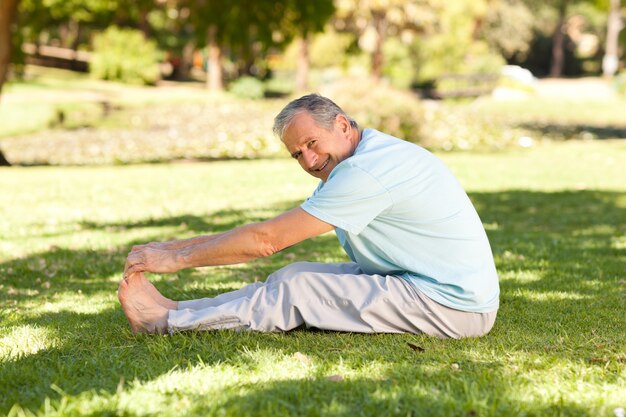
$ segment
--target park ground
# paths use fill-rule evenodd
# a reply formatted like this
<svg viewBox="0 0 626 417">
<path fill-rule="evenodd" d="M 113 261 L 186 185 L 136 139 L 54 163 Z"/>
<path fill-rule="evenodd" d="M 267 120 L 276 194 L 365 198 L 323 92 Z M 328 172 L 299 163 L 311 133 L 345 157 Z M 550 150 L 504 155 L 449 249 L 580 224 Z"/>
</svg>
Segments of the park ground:
<svg viewBox="0 0 626 417">
<path fill-rule="evenodd" d="M 266 219 L 300 203 L 316 184 L 293 161 L 285 158 L 197 162 L 192 158 L 157 164 L 60 164 L 0 168 L 0 415 L 251 416 L 384 416 L 615 416 L 615 410 L 626 406 L 626 270 L 626 148 L 621 98 L 581 96 L 565 99 L 535 97 L 524 103 L 482 101 L 451 106 L 478 106 L 499 121 L 514 112 L 526 135 L 505 148 L 479 148 L 466 151 L 436 152 L 456 174 L 478 210 L 489 237 L 500 276 L 501 306 L 495 327 L 489 335 L 480 339 L 442 340 L 419 335 L 364 335 L 299 329 L 288 333 L 194 332 L 164 336 L 132 335 L 115 295 L 126 254 L 134 244 L 218 232 L 253 221 Z M 210 296 L 260 280 L 284 264 L 301 260 L 336 262 L 347 260 L 333 235 L 329 233 L 265 259 L 236 266 L 203 268 L 150 277 L 164 294 L 177 300 Z M 17 142 L 74 133 L 82 129 L 60 128 L 5 136 L 0 145 L 22 155 Z M 192 106 L 203 100 L 201 91 L 179 99 Z M 278 103 L 265 103 L 268 115 Z M 232 106 L 239 102 L 218 98 Z M 141 109 L 151 100 L 141 98 Z"/>
</svg>

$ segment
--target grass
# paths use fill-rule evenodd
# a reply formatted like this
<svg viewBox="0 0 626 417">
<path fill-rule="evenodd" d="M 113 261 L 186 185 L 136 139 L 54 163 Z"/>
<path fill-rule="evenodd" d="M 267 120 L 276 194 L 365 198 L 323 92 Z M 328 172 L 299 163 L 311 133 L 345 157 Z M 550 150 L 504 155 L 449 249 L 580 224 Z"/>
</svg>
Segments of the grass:
<svg viewBox="0 0 626 417">
<path fill-rule="evenodd" d="M 126 254 L 135 243 L 218 232 L 247 222 L 265 219 L 299 203 L 316 185 L 290 159 L 109 167 L 17 167 L 0 169 L 0 393 L 0 415 L 65 415 L 332 416 L 406 416 L 429 415 L 460 416 L 613 416 L 613 409 L 626 406 L 626 274 L 626 193 L 625 176 L 626 144 L 622 141 L 571 141 L 500 153 L 449 153 L 441 155 L 458 176 L 477 207 L 489 235 L 501 280 L 501 309 L 493 332 L 481 339 L 441 340 L 418 335 L 368 335 L 301 330 L 272 334 L 224 331 L 177 334 L 171 337 L 131 335 L 115 294 Z M 181 271 L 172 275 L 152 275 L 152 279 L 166 295 L 178 299 L 212 296 L 259 279 L 286 263 L 299 260 L 346 261 L 332 233 L 293 247 L 275 256 L 242 265 Z"/>
</svg>

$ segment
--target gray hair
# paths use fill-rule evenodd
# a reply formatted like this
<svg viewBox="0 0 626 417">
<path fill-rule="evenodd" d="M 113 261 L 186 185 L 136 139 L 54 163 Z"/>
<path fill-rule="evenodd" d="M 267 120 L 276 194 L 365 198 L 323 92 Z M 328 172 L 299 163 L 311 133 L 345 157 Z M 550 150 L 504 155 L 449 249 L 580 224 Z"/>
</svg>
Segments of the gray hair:
<svg viewBox="0 0 626 417">
<path fill-rule="evenodd" d="M 285 131 L 297 114 L 304 110 L 310 114 L 317 125 L 325 129 L 330 130 L 333 128 L 337 115 L 342 115 L 346 117 L 353 128 L 358 128 L 357 122 L 349 116 L 336 104 L 331 100 L 318 94 L 309 94 L 292 101 L 275 117 L 274 121 L 273 132 L 282 140 Z"/>
</svg>

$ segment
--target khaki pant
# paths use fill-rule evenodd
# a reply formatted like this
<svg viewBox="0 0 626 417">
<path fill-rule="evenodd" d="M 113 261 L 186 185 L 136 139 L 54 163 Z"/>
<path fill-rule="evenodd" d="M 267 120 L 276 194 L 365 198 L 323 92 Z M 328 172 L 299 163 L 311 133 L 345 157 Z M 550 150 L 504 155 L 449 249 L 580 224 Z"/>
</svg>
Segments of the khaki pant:
<svg viewBox="0 0 626 417">
<path fill-rule="evenodd" d="M 494 324 L 497 312 L 475 313 L 455 310 L 436 303 L 417 290 L 404 279 L 397 276 L 368 275 L 363 273 L 355 263 L 319 263 L 299 262 L 287 266 L 270 275 L 266 282 L 256 282 L 237 290 L 214 297 L 180 302 L 177 310 L 169 310 L 168 329 L 171 333 L 186 330 L 203 330 L 236 328 L 260 331 L 286 331 L 302 325 L 328 330 L 370 333 L 421 333 L 444 338 L 449 337 L 454 338 L 480 336 L 487 334 Z"/>
</svg>

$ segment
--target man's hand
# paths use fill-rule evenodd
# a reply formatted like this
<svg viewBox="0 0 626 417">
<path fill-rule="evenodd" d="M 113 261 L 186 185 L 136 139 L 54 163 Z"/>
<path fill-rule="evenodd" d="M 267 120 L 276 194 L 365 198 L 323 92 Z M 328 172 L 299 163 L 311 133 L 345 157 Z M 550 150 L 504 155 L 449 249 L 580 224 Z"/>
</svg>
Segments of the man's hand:
<svg viewBox="0 0 626 417">
<path fill-rule="evenodd" d="M 124 273 L 124 277 L 133 273 L 138 272 L 172 273 L 184 268 L 179 262 L 178 250 L 168 250 L 152 244 L 134 246 L 127 258 Z"/>
</svg>

